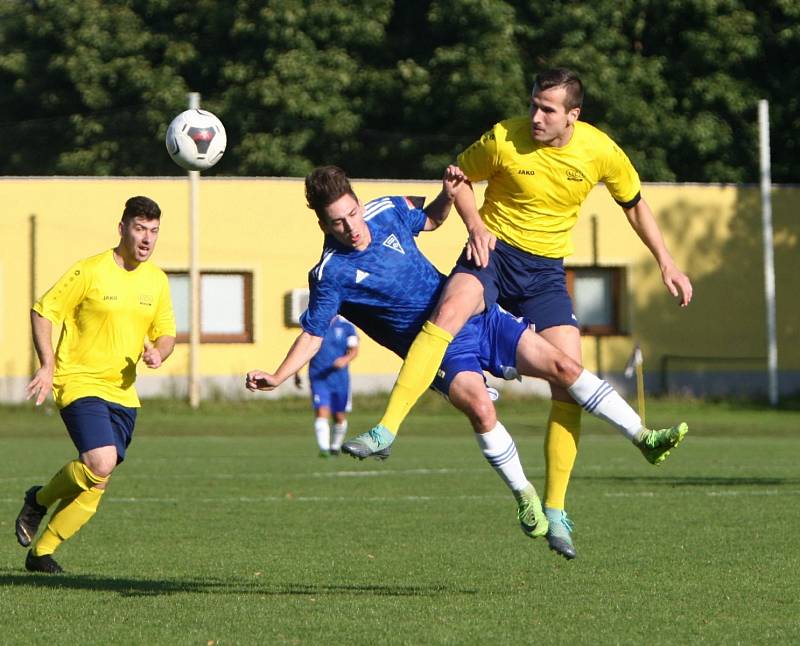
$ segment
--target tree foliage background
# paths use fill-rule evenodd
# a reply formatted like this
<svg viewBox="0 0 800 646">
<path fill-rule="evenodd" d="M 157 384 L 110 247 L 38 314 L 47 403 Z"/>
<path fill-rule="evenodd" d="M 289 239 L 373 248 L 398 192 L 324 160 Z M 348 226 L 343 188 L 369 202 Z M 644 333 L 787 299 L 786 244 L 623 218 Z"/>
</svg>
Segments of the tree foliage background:
<svg viewBox="0 0 800 646">
<path fill-rule="evenodd" d="M 530 0 L 303 0 L 2 0 L 0 8 L 0 175 L 177 175 L 183 172 L 169 160 L 162 142 L 167 125 L 187 104 L 187 91 L 200 91 L 203 106 L 219 115 L 228 129 L 229 145 L 223 161 L 208 173 L 227 175 L 303 175 L 320 163 L 337 163 L 359 177 L 432 178 L 462 149 L 498 120 L 525 112 L 534 74 L 552 65 L 569 67 L 581 74 L 587 89 L 582 118 L 607 131 L 627 151 L 646 181 L 755 182 L 758 178 L 757 100 L 770 100 L 773 178 L 777 182 L 797 182 L 796 159 L 800 146 L 800 6 L 796 0 L 608 0 L 549 2 Z"/>
</svg>

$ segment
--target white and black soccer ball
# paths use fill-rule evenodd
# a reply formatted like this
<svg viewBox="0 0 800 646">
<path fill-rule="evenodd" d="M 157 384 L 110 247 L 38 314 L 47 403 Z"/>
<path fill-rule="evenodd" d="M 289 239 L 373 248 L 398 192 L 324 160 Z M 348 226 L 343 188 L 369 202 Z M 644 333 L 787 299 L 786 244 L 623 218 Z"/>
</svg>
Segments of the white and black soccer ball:
<svg viewBox="0 0 800 646">
<path fill-rule="evenodd" d="M 200 171 L 208 169 L 217 163 L 222 157 L 225 151 L 227 140 L 225 128 L 217 116 L 208 111 L 200 109 L 189 109 L 176 116 L 169 125 L 166 134 L 166 148 L 173 161 L 184 169 Z"/>
</svg>

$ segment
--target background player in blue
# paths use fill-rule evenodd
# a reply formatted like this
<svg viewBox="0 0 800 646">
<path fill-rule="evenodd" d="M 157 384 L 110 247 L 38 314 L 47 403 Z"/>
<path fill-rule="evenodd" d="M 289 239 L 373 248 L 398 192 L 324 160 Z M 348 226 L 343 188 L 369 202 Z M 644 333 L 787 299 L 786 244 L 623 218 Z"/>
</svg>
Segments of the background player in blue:
<svg viewBox="0 0 800 646">
<path fill-rule="evenodd" d="M 302 331 L 274 374 L 255 369 L 247 374 L 246 386 L 250 391 L 274 389 L 304 366 L 319 349 L 331 317 L 339 311 L 377 342 L 403 356 L 434 305 L 446 278 L 419 252 L 413 236 L 438 227 L 448 213 L 464 176 L 455 166 L 446 169 L 443 190 L 425 211 L 415 209 L 405 197 L 386 197 L 361 205 L 341 168 L 322 167 L 306 177 L 306 191 L 309 207 L 314 208 L 326 238 L 321 260 L 309 274 L 310 296 L 308 309 L 301 319 Z M 567 389 L 586 410 L 612 424 L 641 449 L 649 461 L 656 463 L 666 458 L 669 446 L 649 446 L 647 440 L 654 432 L 644 428 L 639 417 L 611 387 L 534 333 L 525 319 L 514 317 L 495 305 L 481 315 L 472 317 L 448 348 L 432 386 L 469 417 L 482 452 L 513 493 L 518 505 L 517 517 L 524 532 L 530 537 L 545 536 L 548 523 L 535 490 L 524 474 L 514 441 L 498 419 L 484 383 L 483 370 L 507 379 L 522 375 L 543 377 Z M 384 437 L 374 430 L 347 443 L 342 448 L 361 458 L 371 455 L 387 458 L 393 437 Z"/>
<path fill-rule="evenodd" d="M 315 413 L 314 427 L 320 456 L 338 455 L 348 427 L 347 416 L 351 409 L 351 393 L 349 365 L 357 356 L 359 341 L 355 326 L 341 316 L 334 316 L 326 332 L 319 350 L 310 362 L 308 371 L 312 403 Z M 334 421 L 332 434 L 330 421 L 332 416 Z"/>
</svg>

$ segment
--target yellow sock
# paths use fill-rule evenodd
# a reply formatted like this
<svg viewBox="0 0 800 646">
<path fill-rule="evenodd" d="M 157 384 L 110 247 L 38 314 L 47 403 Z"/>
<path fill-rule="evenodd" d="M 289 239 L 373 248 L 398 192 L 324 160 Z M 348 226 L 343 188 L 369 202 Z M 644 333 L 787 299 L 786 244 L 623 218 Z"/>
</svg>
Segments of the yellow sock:
<svg viewBox="0 0 800 646">
<path fill-rule="evenodd" d="M 58 500 L 63 499 L 71 499 L 83 492 L 89 490 L 96 485 L 105 482 L 108 478 L 97 476 L 88 467 L 78 460 L 73 460 L 62 467 L 45 486 L 36 493 L 36 502 L 48 508 Z"/>
<path fill-rule="evenodd" d="M 87 523 L 96 512 L 105 489 L 91 488 L 70 499 L 63 499 L 52 516 L 47 526 L 33 547 L 33 555 L 40 556 L 53 553 L 61 543 L 75 534 L 81 527 Z"/>
<path fill-rule="evenodd" d="M 576 404 L 554 400 L 551 403 L 551 409 L 545 443 L 546 482 L 545 499 L 545 506 L 563 510 L 565 505 L 565 498 L 571 474 L 577 454 L 581 427 L 581 407 Z"/>
<path fill-rule="evenodd" d="M 436 372 L 453 337 L 445 330 L 428 321 L 426 321 L 410 348 L 389 398 L 386 410 L 380 423 L 395 435 L 411 408 L 430 385 L 436 376 Z"/>
</svg>

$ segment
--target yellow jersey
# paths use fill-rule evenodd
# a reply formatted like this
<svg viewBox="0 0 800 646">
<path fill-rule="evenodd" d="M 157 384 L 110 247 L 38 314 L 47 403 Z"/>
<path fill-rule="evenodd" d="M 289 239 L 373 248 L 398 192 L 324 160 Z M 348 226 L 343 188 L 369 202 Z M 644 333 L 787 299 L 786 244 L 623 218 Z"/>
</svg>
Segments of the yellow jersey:
<svg viewBox="0 0 800 646">
<path fill-rule="evenodd" d="M 113 256 L 113 249 L 77 262 L 34 304 L 33 309 L 60 329 L 53 386 L 56 404 L 62 408 L 79 398 L 94 396 L 129 407 L 139 407 L 140 403 L 134 386 L 137 364 L 142 355 L 145 335 L 152 341 L 161 336 L 175 336 L 176 329 L 167 276 L 162 270 L 148 262 L 143 262 L 134 270 L 128 271 L 118 265 Z"/>
<path fill-rule="evenodd" d="M 472 182 L 489 181 L 480 213 L 488 229 L 500 239 L 515 247 L 536 255 L 557 258 L 569 255 L 573 250 L 570 231 L 576 223 L 580 207 L 593 187 L 600 181 L 604 182 L 615 200 L 623 207 L 635 206 L 640 194 L 640 181 L 636 171 L 626 155 L 606 134 L 589 124 L 576 120 L 571 140 L 563 147 L 547 146 L 532 139 L 529 117 L 518 117 L 499 122 L 458 157 L 458 164 Z"/>
</svg>

